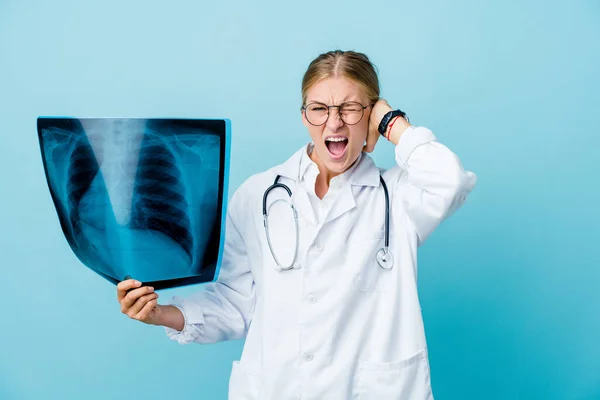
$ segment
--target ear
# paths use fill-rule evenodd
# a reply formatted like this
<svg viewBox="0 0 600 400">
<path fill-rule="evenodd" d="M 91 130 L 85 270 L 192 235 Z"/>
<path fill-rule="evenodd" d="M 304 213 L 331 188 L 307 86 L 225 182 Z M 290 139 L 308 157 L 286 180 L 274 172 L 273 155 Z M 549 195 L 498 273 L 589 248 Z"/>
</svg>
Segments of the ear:
<svg viewBox="0 0 600 400">
<path fill-rule="evenodd" d="M 308 128 L 309 126 L 309 124 L 307 120 L 306 119 L 304 110 L 301 109 L 302 121 L 303 125 Z"/>
</svg>

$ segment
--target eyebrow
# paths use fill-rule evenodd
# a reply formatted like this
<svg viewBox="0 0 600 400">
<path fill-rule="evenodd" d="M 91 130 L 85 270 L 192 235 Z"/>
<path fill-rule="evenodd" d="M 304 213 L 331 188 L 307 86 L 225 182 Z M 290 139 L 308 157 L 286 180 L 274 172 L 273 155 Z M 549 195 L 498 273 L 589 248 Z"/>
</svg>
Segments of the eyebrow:
<svg viewBox="0 0 600 400">
<path fill-rule="evenodd" d="M 316 103 L 327 104 L 327 102 L 313 99 L 307 99 L 306 104 L 309 104 L 314 102 Z M 352 101 L 353 102 L 357 102 L 362 104 L 360 100 L 358 99 L 350 99 L 346 98 L 339 103 L 340 104 L 341 104 Z"/>
</svg>

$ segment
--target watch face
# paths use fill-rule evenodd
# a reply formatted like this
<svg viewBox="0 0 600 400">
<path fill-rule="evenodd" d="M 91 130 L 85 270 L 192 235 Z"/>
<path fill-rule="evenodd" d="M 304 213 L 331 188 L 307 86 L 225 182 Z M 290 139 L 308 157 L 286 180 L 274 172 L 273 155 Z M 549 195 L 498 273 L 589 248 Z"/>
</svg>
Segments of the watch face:
<svg viewBox="0 0 600 400">
<path fill-rule="evenodd" d="M 218 265 L 222 252 L 229 158 L 229 120 L 221 120 L 106 118 L 61 118 L 38 118 L 38 132 L 41 152 L 48 185 L 62 231 L 73 252 L 83 265 L 116 285 L 127 276 L 153 286 L 157 289 L 213 281 L 218 276 Z"/>
</svg>

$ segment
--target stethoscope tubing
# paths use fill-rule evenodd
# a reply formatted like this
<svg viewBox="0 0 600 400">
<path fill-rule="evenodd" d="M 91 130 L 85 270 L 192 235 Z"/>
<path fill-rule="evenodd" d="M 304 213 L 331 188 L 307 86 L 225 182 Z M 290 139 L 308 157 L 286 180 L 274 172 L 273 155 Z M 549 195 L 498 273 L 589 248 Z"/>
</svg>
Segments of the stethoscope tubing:
<svg viewBox="0 0 600 400">
<path fill-rule="evenodd" d="M 268 245 L 271 253 L 277 265 L 283 270 L 289 270 L 295 268 L 295 262 L 297 255 L 299 244 L 299 236 L 298 217 L 296 209 L 291 201 L 292 197 L 292 191 L 288 186 L 279 182 L 280 177 L 278 174 L 273 184 L 266 189 L 263 195 L 262 209 L 263 215 L 263 223 Z M 283 188 L 287 193 L 290 200 L 288 203 L 293 212 L 296 232 L 296 243 L 294 256 L 291 263 L 285 266 L 281 264 L 279 260 L 276 256 L 271 243 L 268 226 L 267 200 L 269 192 L 277 188 Z M 389 195 L 387 186 L 383 178 L 380 173 L 380 181 L 384 190 L 385 202 L 385 224 L 384 247 L 377 252 L 376 257 L 378 264 L 385 269 L 390 269 L 393 265 L 393 257 L 389 249 L 390 227 L 390 214 Z"/>
</svg>

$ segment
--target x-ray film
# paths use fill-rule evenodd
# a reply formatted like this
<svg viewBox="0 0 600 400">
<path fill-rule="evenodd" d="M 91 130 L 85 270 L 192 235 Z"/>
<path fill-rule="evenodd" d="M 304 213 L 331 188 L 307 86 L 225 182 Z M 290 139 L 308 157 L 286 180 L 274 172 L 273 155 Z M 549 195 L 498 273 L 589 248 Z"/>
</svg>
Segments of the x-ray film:
<svg viewBox="0 0 600 400">
<path fill-rule="evenodd" d="M 71 118 L 39 117 L 37 123 L 39 141 L 47 182 L 62 230 L 73 252 L 84 265 L 115 284 L 129 276 L 158 289 L 212 281 L 217 279 L 224 238 L 229 160 L 230 124 L 228 120 L 112 118 Z"/>
</svg>

